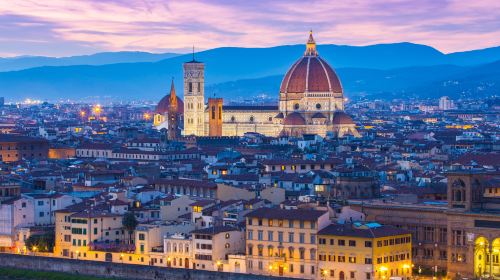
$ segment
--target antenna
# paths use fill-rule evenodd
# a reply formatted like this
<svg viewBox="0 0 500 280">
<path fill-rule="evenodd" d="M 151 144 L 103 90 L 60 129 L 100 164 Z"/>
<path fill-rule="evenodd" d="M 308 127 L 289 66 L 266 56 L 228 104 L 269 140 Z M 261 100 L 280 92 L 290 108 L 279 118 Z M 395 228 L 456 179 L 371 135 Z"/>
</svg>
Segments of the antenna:
<svg viewBox="0 0 500 280">
<path fill-rule="evenodd" d="M 192 51 L 192 60 L 195 61 L 194 55 L 195 53 L 195 48 L 193 44 Z"/>
</svg>

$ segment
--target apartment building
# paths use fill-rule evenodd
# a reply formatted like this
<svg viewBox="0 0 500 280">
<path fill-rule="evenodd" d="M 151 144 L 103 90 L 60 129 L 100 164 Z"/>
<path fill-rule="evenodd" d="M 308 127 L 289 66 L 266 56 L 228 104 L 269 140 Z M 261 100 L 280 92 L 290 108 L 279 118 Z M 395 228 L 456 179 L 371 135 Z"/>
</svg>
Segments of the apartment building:
<svg viewBox="0 0 500 280">
<path fill-rule="evenodd" d="M 330 224 L 328 212 L 315 210 L 301 209 L 294 209 L 288 210 L 277 208 L 260 208 L 246 215 L 246 238 L 247 272 L 254 274 L 280 276 L 293 277 L 305 279 L 314 279 L 318 276 L 317 261 L 317 236 L 319 231 Z"/>
<path fill-rule="evenodd" d="M 398 279 L 409 279 L 412 274 L 411 249 L 411 234 L 405 230 L 390 226 L 383 226 L 377 223 L 372 222 L 366 223 L 357 222 L 345 224 L 332 224 L 318 232 L 318 264 L 320 274 L 323 279 L 335 279 L 342 280 L 355 279 L 359 280 L 386 279 L 391 279 L 391 277 L 398 277 Z"/>
<path fill-rule="evenodd" d="M 195 230 L 191 232 L 193 245 L 193 253 L 194 257 L 193 262 L 193 269 L 200 269 L 218 271 L 224 271 L 224 263 L 227 263 L 229 255 L 240 254 L 244 254 L 245 249 L 244 232 L 237 228 L 226 226 L 217 226 Z"/>
</svg>

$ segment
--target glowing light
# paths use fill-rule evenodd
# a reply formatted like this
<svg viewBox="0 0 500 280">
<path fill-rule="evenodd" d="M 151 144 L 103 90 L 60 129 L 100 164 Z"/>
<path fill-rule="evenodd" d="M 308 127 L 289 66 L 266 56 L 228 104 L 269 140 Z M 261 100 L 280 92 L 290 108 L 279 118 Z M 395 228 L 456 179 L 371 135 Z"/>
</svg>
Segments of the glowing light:
<svg viewBox="0 0 500 280">
<path fill-rule="evenodd" d="M 273 266 L 271 265 L 269 265 L 269 270 L 272 270 L 273 268 Z"/>
<path fill-rule="evenodd" d="M 86 112 L 85 111 L 81 111 L 80 114 L 83 118 L 86 114 Z"/>
<path fill-rule="evenodd" d="M 101 105 L 99 104 L 95 105 L 93 108 L 93 112 L 96 114 L 100 114 L 102 111 Z"/>
<path fill-rule="evenodd" d="M 388 270 L 388 268 L 384 266 L 382 266 L 381 268 L 380 266 L 380 271 L 384 271 L 384 272 Z"/>
<path fill-rule="evenodd" d="M 149 113 L 144 113 L 144 116 L 143 116 L 145 120 L 150 120 L 151 116 Z"/>
</svg>

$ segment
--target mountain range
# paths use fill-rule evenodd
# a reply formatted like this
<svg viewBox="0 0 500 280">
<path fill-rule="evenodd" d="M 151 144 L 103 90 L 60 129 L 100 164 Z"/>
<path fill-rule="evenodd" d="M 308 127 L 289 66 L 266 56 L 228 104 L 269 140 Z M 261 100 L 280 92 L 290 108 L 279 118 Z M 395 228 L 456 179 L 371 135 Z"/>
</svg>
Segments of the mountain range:
<svg viewBox="0 0 500 280">
<path fill-rule="evenodd" d="M 444 54 L 429 46 L 407 43 L 395 43 L 360 47 L 333 45 L 320 45 L 317 52 L 337 70 L 347 96 L 361 95 L 391 98 L 403 94 L 430 97 L 446 94 L 455 97 L 466 95 L 479 96 L 498 94 L 500 82 L 500 47 L 448 54 Z M 170 79 L 174 79 L 178 93 L 182 96 L 182 64 L 192 59 L 192 54 L 155 54 L 140 52 L 118 52 L 62 58 L 34 57 L 0 58 L 0 96 L 13 101 L 28 98 L 51 100 L 66 98 L 76 99 L 95 98 L 104 96 L 120 99 L 143 99 L 158 100 L 168 92 Z M 260 95 L 276 99 L 282 77 L 293 62 L 303 54 L 304 45 L 288 45 L 268 48 L 245 48 L 227 47 L 208 50 L 196 53 L 194 58 L 205 63 L 206 96 L 215 95 L 233 100 L 250 99 Z"/>
</svg>

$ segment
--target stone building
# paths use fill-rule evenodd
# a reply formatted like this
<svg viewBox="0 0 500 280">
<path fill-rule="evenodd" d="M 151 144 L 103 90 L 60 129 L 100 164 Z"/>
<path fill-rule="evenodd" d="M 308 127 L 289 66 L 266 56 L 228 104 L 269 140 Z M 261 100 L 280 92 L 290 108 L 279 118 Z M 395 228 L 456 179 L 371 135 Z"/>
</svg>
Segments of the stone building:
<svg viewBox="0 0 500 280">
<path fill-rule="evenodd" d="M 184 64 L 184 135 L 207 136 L 241 136 L 248 132 L 255 132 L 270 136 L 288 135 L 293 136 L 300 136 L 304 134 L 318 134 L 324 137 L 328 133 L 340 137 L 347 135 L 359 136 L 352 119 L 344 111 L 344 99 L 343 90 L 340 80 L 334 70 L 324 59 L 320 57 L 316 49 L 316 43 L 311 32 L 308 39 L 305 52 L 290 68 L 284 76 L 280 88 L 278 106 L 221 106 L 222 99 L 209 99 L 209 104 L 205 107 L 204 86 L 204 64 L 193 59 L 193 60 Z M 160 116 L 162 113 L 158 109 L 154 124 L 158 128 L 164 127 L 165 119 Z"/>
<path fill-rule="evenodd" d="M 352 207 L 366 214 L 367 220 L 375 220 L 384 224 L 388 224 L 407 229 L 412 232 L 413 242 L 413 259 L 415 267 L 423 273 L 446 273 L 451 277 L 467 277 L 472 278 L 489 277 L 496 278 L 500 277 L 500 196 L 485 196 L 485 187 L 489 185 L 490 176 L 488 174 L 466 171 L 448 174 L 448 204 L 430 203 L 407 204 L 384 201 L 364 201 Z"/>
<path fill-rule="evenodd" d="M 7 162 L 12 162 L 24 160 L 46 160 L 48 157 L 49 145 L 48 141 L 42 138 L 37 138 L 25 136 L 14 135 L 4 134 L 0 134 L 0 161 Z"/>
</svg>

